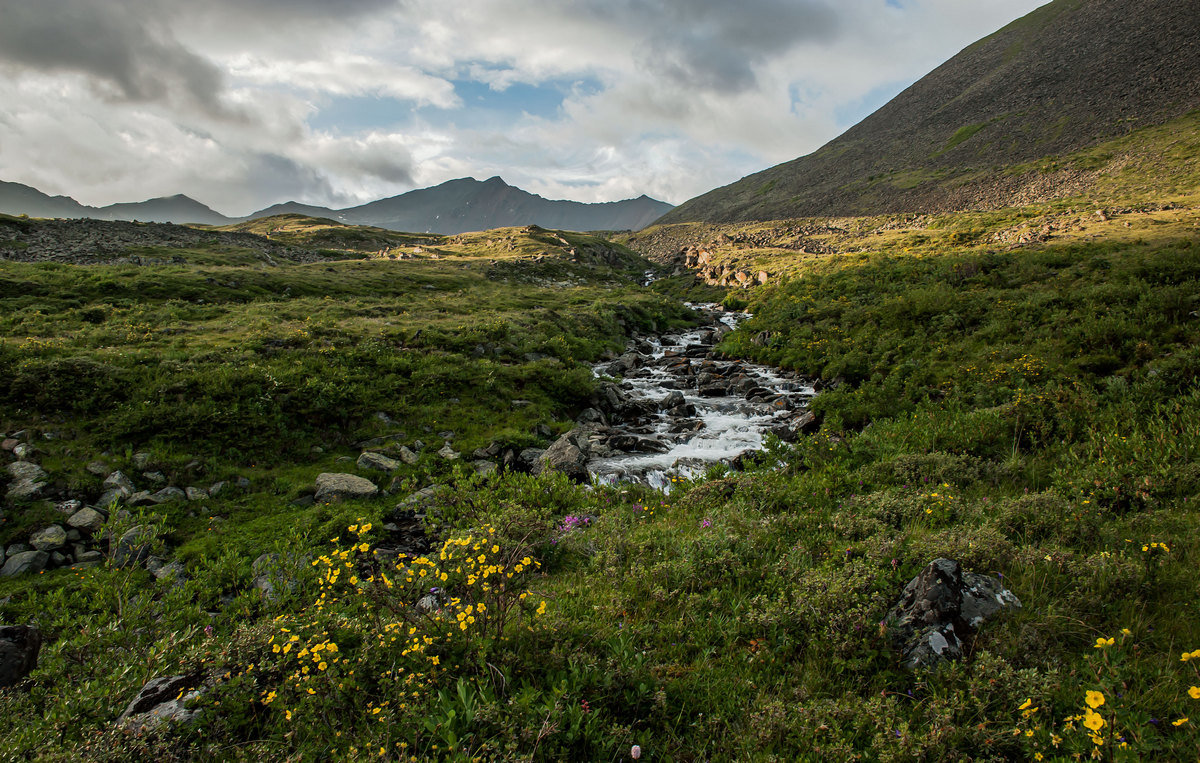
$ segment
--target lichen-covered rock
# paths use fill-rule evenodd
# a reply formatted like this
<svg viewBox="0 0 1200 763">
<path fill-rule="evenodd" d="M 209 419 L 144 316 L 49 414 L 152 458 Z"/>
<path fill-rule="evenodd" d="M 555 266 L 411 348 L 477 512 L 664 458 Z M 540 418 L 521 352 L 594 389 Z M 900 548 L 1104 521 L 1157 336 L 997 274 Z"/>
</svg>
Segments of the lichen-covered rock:
<svg viewBox="0 0 1200 763">
<path fill-rule="evenodd" d="M 60 525 L 52 525 L 35 532 L 30 538 L 30 543 L 37 551 L 54 551 L 62 548 L 66 545 L 68 540 L 67 533 Z"/>
<path fill-rule="evenodd" d="M 327 503 L 374 497 L 378 493 L 378 489 L 374 483 L 367 479 L 356 475 L 341 473 L 320 473 L 316 480 L 315 500 L 320 503 Z"/>
<path fill-rule="evenodd" d="M 899 601 L 887 614 L 885 622 L 893 644 L 901 653 L 904 666 L 909 669 L 933 665 L 946 660 L 961 659 L 966 641 L 985 620 L 1004 609 L 1021 607 L 1019 599 L 996 579 L 970 572 L 964 574 L 956 561 L 939 557 L 906 585 Z"/>
<path fill-rule="evenodd" d="M 157 535 L 153 527 L 142 525 L 137 525 L 126 531 L 116 543 L 111 553 L 112 561 L 116 566 L 131 566 L 145 561 L 150 555 Z"/>
</svg>

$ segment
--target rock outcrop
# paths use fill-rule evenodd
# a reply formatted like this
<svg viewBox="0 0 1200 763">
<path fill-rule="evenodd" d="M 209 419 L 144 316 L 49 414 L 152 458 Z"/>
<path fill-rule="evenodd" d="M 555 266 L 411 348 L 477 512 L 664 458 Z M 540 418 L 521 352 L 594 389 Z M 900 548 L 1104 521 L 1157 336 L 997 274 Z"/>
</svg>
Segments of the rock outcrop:
<svg viewBox="0 0 1200 763">
<path fill-rule="evenodd" d="M 982 623 L 1003 610 L 1020 608 L 1021 604 L 1016 595 L 1004 588 L 998 579 L 970 572 L 963 572 L 956 561 L 939 557 L 907 584 L 899 601 L 888 613 L 884 622 L 893 644 L 900 652 L 904 666 L 909 669 L 932 666 L 944 661 L 961 659 L 968 641 Z"/>
</svg>

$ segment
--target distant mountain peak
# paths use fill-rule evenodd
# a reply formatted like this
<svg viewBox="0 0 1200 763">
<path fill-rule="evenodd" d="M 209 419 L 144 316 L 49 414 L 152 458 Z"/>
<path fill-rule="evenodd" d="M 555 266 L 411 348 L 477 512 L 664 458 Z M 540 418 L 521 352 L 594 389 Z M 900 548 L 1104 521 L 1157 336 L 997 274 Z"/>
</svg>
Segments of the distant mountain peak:
<svg viewBox="0 0 1200 763">
<path fill-rule="evenodd" d="M 580 230 L 634 230 L 642 228 L 671 209 L 670 205 L 646 197 L 602 204 L 547 200 L 506 183 L 500 176 L 494 176 L 483 182 L 470 177 L 451 180 L 439 185 L 345 209 L 337 210 L 290 201 L 279 203 L 241 219 L 229 219 L 183 193 L 134 203 L 119 203 L 100 208 L 83 206 L 68 197 L 51 197 L 29 186 L 0 181 L 0 212 L 41 217 L 87 217 L 105 220 L 130 220 L 223 225 L 280 214 L 289 213 L 410 232 L 446 234 L 532 224 L 550 228 Z"/>
</svg>

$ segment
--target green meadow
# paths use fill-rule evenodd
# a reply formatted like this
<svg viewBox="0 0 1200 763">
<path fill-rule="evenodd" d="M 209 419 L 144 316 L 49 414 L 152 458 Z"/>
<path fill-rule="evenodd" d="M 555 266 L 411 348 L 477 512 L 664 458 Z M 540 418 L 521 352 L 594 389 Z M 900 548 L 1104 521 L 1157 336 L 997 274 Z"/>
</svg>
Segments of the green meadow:
<svg viewBox="0 0 1200 763">
<path fill-rule="evenodd" d="M 45 636 L 39 666 L 22 685 L 0 691 L 2 755 L 33 760 L 624 760 L 637 744 L 642 760 L 1194 760 L 1200 720 L 1200 516 L 1200 234 L 1194 196 L 1163 205 L 1058 203 L 992 212 L 648 230 L 625 242 L 711 240 L 714 260 L 769 271 L 767 286 L 726 291 L 677 275 L 640 287 L 649 263 L 621 245 L 577 234 L 520 229 L 428 239 L 293 220 L 253 232 L 317 243 L 322 262 L 265 264 L 249 251 L 171 251 L 185 262 L 150 266 L 0 263 L 0 431 L 36 430 L 37 457 L 63 496 L 96 496 L 102 487 L 89 462 L 137 475 L 136 454 L 175 485 L 245 482 L 205 501 L 142 507 L 108 521 L 113 538 L 134 525 L 152 528 L 158 556 L 183 563 L 185 580 L 115 563 L 0 580 L 0 621 L 37 624 Z M 477 447 L 543 447 L 570 427 L 597 387 L 589 363 L 623 348 L 628 336 L 682 328 L 693 320 L 682 299 L 723 299 L 754 314 L 718 346 L 724 354 L 796 370 L 827 385 L 813 403 L 822 428 L 792 444 L 775 440 L 741 473 L 720 466 L 663 494 L 641 486 L 577 486 L 559 474 L 478 474 L 466 461 Z M 1003 580 L 1024 606 L 983 624 L 960 663 L 906 671 L 890 641 L 885 616 L 907 582 L 938 556 Z M 138 736 L 113 723 L 148 679 L 182 675 L 194 720 Z M 433 547 L 417 558 L 377 553 L 402 498 L 436 484 L 421 520 Z M 387 491 L 376 498 L 338 503 L 306 502 L 319 472 L 357 472 Z M 428 447 L 391 477 L 358 470 L 353 460 L 370 440 Z M 47 501 L 6 506 L 0 541 L 10 545 L 63 516 Z M 252 586 L 254 559 L 277 553 L 274 595 Z M 463 459 L 436 456 L 445 439 Z M 436 588 L 439 608 L 419 605 Z"/>
</svg>

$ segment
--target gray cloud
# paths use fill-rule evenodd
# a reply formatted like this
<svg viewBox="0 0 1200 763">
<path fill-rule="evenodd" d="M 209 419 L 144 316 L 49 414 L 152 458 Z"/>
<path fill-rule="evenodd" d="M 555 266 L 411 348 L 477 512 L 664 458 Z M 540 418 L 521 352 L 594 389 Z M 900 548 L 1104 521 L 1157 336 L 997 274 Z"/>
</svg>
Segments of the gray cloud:
<svg viewBox="0 0 1200 763">
<path fill-rule="evenodd" d="M 680 85 L 725 93 L 746 89 L 756 84 L 755 66 L 794 47 L 816 40 L 828 39 L 835 34 L 839 25 L 838 14 L 823 0 L 667 0 L 657 3 L 647 3 L 640 0 L 579 0 L 587 12 L 598 21 L 606 20 L 643 39 L 639 58 L 643 67 Z"/>
<path fill-rule="evenodd" d="M 87 75 L 100 85 L 106 95 L 130 101 L 165 101 L 177 93 L 212 114 L 230 115 L 221 102 L 223 76 L 214 64 L 181 46 L 167 28 L 141 12 L 146 9 L 139 2 L 96 3 L 91 0 L 40 0 L 36 2 L 0 0 L 0 60 L 45 72 L 72 72 Z"/>
</svg>

